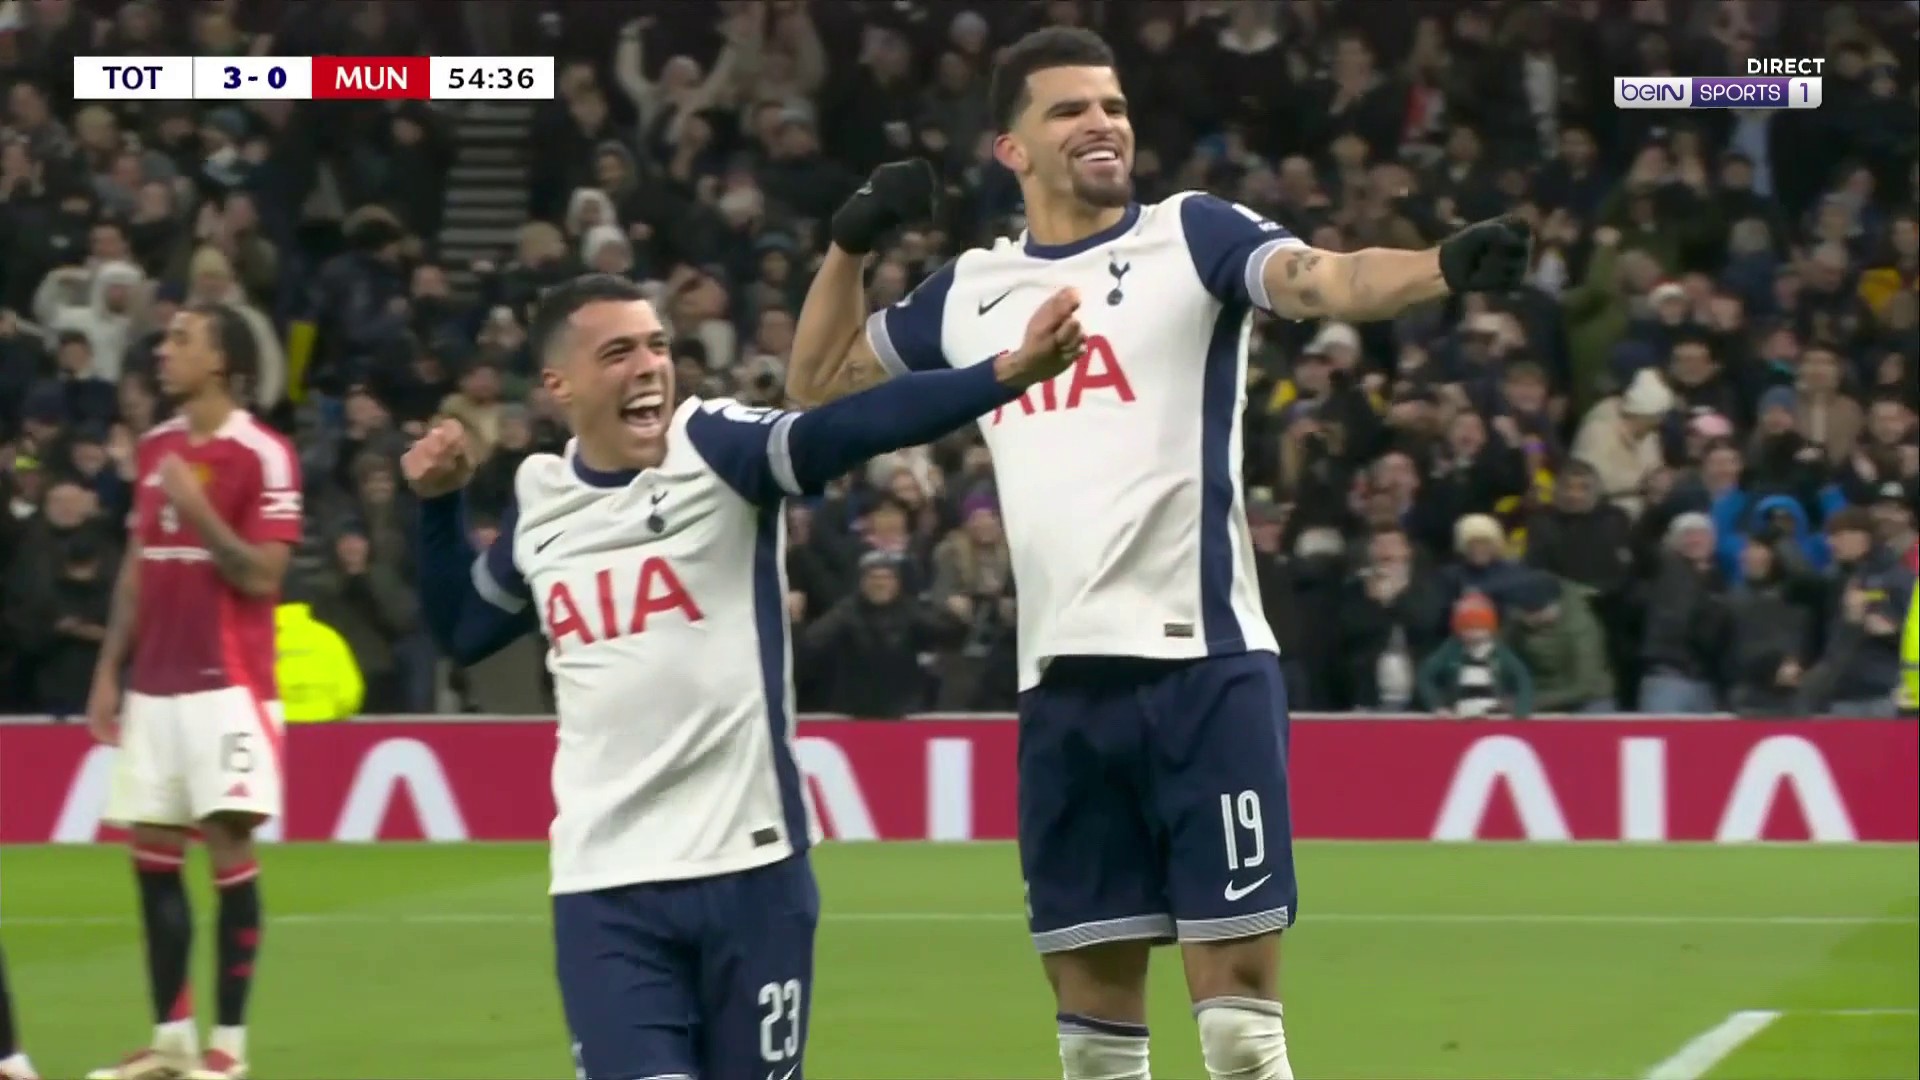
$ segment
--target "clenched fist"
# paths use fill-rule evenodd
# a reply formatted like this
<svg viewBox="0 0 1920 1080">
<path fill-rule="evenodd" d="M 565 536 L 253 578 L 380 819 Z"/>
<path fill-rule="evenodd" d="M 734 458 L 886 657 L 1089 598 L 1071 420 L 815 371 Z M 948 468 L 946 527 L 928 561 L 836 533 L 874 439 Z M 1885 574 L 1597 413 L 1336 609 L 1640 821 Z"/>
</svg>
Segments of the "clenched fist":
<svg viewBox="0 0 1920 1080">
<path fill-rule="evenodd" d="M 897 227 L 933 220 L 937 212 L 938 179 L 931 165 L 920 158 L 882 164 L 871 175 L 867 182 L 836 211 L 831 220 L 830 231 L 833 242 L 847 253 L 866 255 L 882 235 Z"/>
<path fill-rule="evenodd" d="M 1472 224 L 1443 241 L 1439 248 L 1439 264 L 1446 284 L 1452 292 L 1512 292 L 1522 286 L 1529 268 L 1532 230 L 1524 220 L 1510 216 Z"/>
<path fill-rule="evenodd" d="M 420 498 L 432 498 L 458 491 L 466 485 L 474 471 L 464 426 L 456 420 L 442 419 L 401 456 L 402 473 L 411 490 Z"/>
</svg>

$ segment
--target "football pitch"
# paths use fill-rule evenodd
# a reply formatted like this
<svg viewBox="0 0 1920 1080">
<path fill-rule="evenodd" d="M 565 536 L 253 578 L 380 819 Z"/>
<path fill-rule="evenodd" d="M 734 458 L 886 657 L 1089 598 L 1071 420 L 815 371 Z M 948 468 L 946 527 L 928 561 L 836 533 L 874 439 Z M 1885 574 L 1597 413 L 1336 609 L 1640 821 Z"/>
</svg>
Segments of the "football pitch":
<svg viewBox="0 0 1920 1080">
<path fill-rule="evenodd" d="M 1299 850 L 1304 915 L 1286 937 L 1284 983 L 1293 1064 L 1303 1078 L 1887 1078 L 1920 1076 L 1920 854 L 1914 846 L 1584 846 L 1304 843 Z M 252 1021 L 252 1063 L 262 1080 L 341 1078 L 565 1078 L 573 1074 L 549 962 L 542 846 L 474 845 L 276 845 L 262 855 L 269 918 Z M 1010 844 L 828 844 L 817 857 L 826 912 L 820 934 L 808 1075 L 819 1080 L 1005 1080 L 1058 1077 L 1052 1008 L 1024 930 L 1017 860 Z M 0 850 L 0 919 L 28 1048 L 50 1077 L 73 1077 L 143 1042 L 149 1028 L 125 852 L 107 846 Z M 1175 955 L 1162 954 L 1154 972 L 1154 1076 L 1204 1077 Z M 210 903 L 204 863 L 195 857 L 198 998 L 209 1004 Z"/>
</svg>

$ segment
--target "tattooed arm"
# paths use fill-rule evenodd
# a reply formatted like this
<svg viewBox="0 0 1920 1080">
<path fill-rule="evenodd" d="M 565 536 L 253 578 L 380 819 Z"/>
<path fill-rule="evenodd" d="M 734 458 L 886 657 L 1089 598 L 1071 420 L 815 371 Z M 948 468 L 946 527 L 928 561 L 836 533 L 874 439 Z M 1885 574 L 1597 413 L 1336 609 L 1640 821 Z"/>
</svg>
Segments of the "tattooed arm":
<svg viewBox="0 0 1920 1080">
<path fill-rule="evenodd" d="M 1333 318 L 1353 323 L 1394 318 L 1408 308 L 1448 295 L 1441 271 L 1437 248 L 1418 251 L 1372 248 L 1349 253 L 1337 253 L 1299 247 L 1276 250 L 1267 260 L 1260 276 L 1273 312 L 1292 319 Z"/>
<path fill-rule="evenodd" d="M 814 407 L 884 382 L 889 375 L 866 340 L 867 301 L 862 276 L 862 258 L 832 245 L 826 255 L 809 288 L 796 325 L 787 370 L 786 394 L 799 406 Z"/>
</svg>

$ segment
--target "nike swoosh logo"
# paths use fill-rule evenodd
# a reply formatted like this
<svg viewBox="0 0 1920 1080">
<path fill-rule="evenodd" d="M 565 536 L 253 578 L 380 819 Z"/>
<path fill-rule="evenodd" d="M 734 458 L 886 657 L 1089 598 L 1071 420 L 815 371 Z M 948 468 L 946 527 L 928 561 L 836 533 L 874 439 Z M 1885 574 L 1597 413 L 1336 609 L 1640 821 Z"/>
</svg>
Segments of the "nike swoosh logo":
<svg viewBox="0 0 1920 1080">
<path fill-rule="evenodd" d="M 991 301 L 981 302 L 978 307 L 978 314 L 983 315 L 987 313 L 999 304 L 1009 296 L 1012 290 L 1010 289 L 997 297 Z"/>
<path fill-rule="evenodd" d="M 1243 898 L 1255 891 L 1273 877 L 1268 874 L 1243 887 L 1236 886 L 1230 881 L 1226 886 L 1223 893 L 1225 900 L 1232 902 Z"/>
<path fill-rule="evenodd" d="M 536 554 L 544 550 L 561 537 L 564 533 L 555 533 L 537 543 L 534 549 Z"/>
</svg>

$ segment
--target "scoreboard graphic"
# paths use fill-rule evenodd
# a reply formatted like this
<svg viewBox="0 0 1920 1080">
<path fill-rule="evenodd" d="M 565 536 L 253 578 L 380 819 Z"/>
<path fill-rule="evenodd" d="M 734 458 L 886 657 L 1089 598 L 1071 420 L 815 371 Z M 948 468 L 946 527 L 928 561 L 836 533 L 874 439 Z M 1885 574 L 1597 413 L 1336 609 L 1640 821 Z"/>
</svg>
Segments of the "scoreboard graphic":
<svg viewBox="0 0 1920 1080">
<path fill-rule="evenodd" d="M 555 97 L 555 63 L 553 57 L 250 57 L 138 57 L 83 56 L 74 59 L 75 97 L 81 100 L 549 100 Z"/>
</svg>

